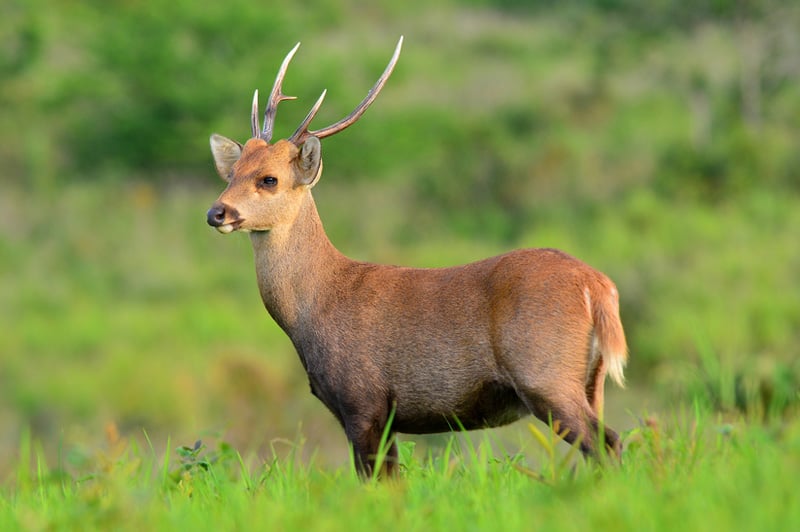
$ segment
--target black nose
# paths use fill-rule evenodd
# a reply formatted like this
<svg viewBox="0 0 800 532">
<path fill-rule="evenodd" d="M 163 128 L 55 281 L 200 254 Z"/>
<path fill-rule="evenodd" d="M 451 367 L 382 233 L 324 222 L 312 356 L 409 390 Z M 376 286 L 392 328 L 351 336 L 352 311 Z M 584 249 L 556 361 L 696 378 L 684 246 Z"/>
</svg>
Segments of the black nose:
<svg viewBox="0 0 800 532">
<path fill-rule="evenodd" d="M 223 225 L 225 217 L 225 209 L 224 205 L 219 204 L 215 204 L 208 210 L 207 215 L 207 222 L 209 226 L 215 227 L 219 227 Z"/>
</svg>

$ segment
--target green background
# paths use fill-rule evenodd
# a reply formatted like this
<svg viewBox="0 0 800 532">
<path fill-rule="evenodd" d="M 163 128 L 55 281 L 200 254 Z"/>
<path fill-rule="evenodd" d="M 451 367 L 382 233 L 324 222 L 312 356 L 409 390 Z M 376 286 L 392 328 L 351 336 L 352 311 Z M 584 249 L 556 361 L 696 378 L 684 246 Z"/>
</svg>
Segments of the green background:
<svg viewBox="0 0 800 532">
<path fill-rule="evenodd" d="M 698 401 L 724 416 L 743 414 L 779 420 L 795 411 L 800 380 L 800 174 L 800 8 L 789 1 L 638 2 L 621 0 L 535 2 L 505 0 L 374 2 L 315 0 L 303 2 L 69 1 L 9 0 L 0 7 L 0 390 L 0 479 L 15 472 L 16 450 L 28 429 L 49 457 L 103 444 L 108 426 L 139 440 L 145 430 L 156 446 L 218 437 L 244 452 L 268 454 L 283 441 L 302 437 L 321 462 L 341 466 L 347 459 L 344 437 L 330 414 L 312 397 L 291 344 L 265 313 L 257 292 L 249 241 L 242 234 L 224 238 L 205 225 L 205 212 L 222 189 L 207 147 L 212 131 L 243 141 L 249 136 L 249 108 L 253 88 L 267 95 L 280 61 L 297 40 L 302 42 L 283 87 L 300 100 L 281 105 L 275 135 L 289 136 L 324 87 L 329 94 L 314 126 L 330 124 L 354 108 L 381 72 L 400 34 L 406 39 L 398 67 L 377 101 L 357 125 L 323 143 L 326 170 L 314 194 L 331 241 L 352 258 L 416 266 L 442 266 L 470 261 L 518 247 L 559 247 L 607 273 L 618 285 L 631 354 L 626 391 L 608 386 L 607 417 L 616 428 L 631 428 L 645 411 L 665 411 Z"/>
</svg>

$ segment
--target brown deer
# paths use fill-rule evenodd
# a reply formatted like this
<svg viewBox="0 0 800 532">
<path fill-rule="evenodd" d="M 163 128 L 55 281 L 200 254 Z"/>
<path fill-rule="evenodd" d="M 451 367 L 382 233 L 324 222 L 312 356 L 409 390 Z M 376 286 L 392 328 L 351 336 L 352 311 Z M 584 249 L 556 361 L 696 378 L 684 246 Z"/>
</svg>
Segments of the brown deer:
<svg viewBox="0 0 800 532">
<path fill-rule="evenodd" d="M 290 138 L 270 143 L 278 103 L 289 98 L 280 89 L 289 63 L 298 46 L 291 50 L 281 65 L 266 108 L 263 130 L 259 130 L 257 90 L 252 103 L 252 138 L 244 145 L 215 134 L 209 138 L 217 172 L 229 184 L 207 213 L 207 223 L 222 233 L 249 232 L 254 252 L 259 290 L 267 311 L 291 339 L 309 378 L 311 390 L 339 420 L 353 449 L 357 471 L 364 476 L 372 475 L 383 431 L 418 434 L 501 426 L 530 414 L 560 426 L 560 434 L 567 442 L 578 443 L 584 455 L 598 456 L 599 439 L 616 455 L 620 449 L 619 435 L 602 423 L 603 394 L 606 372 L 622 387 L 627 352 L 615 285 L 605 275 L 561 251 L 550 249 L 523 249 L 458 267 L 422 269 L 357 262 L 341 254 L 326 236 L 311 193 L 322 172 L 320 139 L 336 134 L 356 122 L 375 99 L 396 65 L 402 44 L 401 38 L 385 71 L 355 110 L 338 122 L 318 130 L 308 129 L 323 100 L 325 91 Z M 397 447 L 391 439 L 383 471 L 392 475 L 397 459 Z"/>
</svg>

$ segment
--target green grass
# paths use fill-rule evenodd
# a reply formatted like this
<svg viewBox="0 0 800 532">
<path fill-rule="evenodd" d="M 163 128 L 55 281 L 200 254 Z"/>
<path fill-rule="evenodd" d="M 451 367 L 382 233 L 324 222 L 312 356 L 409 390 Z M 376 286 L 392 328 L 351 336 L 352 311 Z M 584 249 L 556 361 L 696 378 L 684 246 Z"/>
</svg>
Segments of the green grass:
<svg viewBox="0 0 800 532">
<path fill-rule="evenodd" d="M 1 529 L 50 530 L 75 529 L 267 529 L 512 530 L 676 530 L 790 530 L 800 525 L 800 508 L 794 503 L 795 481 L 800 469 L 800 425 L 796 421 L 773 426 L 749 423 L 743 419 L 724 421 L 698 409 L 662 420 L 648 417 L 626 435 L 626 448 L 621 465 L 585 463 L 572 449 L 556 446 L 552 436 L 533 427 L 525 451 L 510 451 L 495 442 L 490 431 L 474 439 L 451 436 L 442 449 L 422 454 L 410 441 L 400 442 L 401 475 L 398 480 L 359 482 L 348 465 L 329 469 L 299 458 L 300 452 L 266 462 L 242 456 L 224 443 L 211 451 L 199 443 L 160 455 L 150 446 L 139 447 L 111 431 L 103 448 L 87 455 L 66 454 L 50 465 L 26 432 L 19 446 L 20 460 L 15 482 L 0 491 L 0 525 Z"/>
</svg>

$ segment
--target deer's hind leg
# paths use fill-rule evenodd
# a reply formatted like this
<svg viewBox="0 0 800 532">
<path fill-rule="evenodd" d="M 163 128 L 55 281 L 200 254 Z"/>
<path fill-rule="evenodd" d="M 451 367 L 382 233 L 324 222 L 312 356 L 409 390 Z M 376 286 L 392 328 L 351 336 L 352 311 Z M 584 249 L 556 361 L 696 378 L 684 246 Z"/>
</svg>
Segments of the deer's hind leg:
<svg viewBox="0 0 800 532">
<path fill-rule="evenodd" d="M 595 432 L 599 434 L 601 426 L 603 431 L 604 440 L 607 451 L 619 456 L 621 452 L 621 442 L 617 433 L 612 429 L 605 425 L 603 413 L 604 407 L 604 389 L 606 373 L 603 357 L 598 355 L 595 357 L 589 357 L 592 363 L 588 373 L 585 388 L 586 396 L 594 415 L 595 421 L 593 423 Z"/>
<path fill-rule="evenodd" d="M 596 423 L 593 423 L 593 415 L 588 405 L 573 401 L 567 398 L 555 396 L 528 389 L 529 390 L 520 390 L 520 399 L 529 411 L 540 420 L 551 425 L 554 431 L 567 442 L 572 445 L 578 444 L 581 451 L 585 456 L 596 456 Z"/>
<path fill-rule="evenodd" d="M 602 411 L 603 384 L 599 377 L 604 377 L 603 367 L 593 360 L 586 341 L 589 335 L 573 334 L 558 337 L 548 336 L 535 338 L 525 345 L 526 351 L 537 355 L 527 357 L 527 365 L 521 362 L 521 357 L 513 358 L 516 366 L 510 371 L 518 397 L 528 410 L 539 419 L 546 423 L 552 422 L 559 435 L 570 444 L 579 443 L 580 449 L 584 455 L 599 458 L 598 439 L 603 439 L 606 448 L 617 454 L 619 449 L 619 436 L 612 430 L 604 425 L 600 434 L 601 423 L 598 408 Z M 559 330 L 555 327 L 547 330 Z"/>
</svg>

